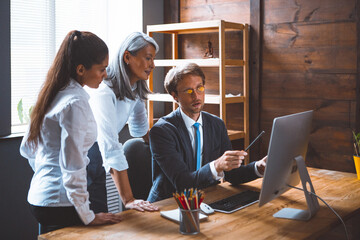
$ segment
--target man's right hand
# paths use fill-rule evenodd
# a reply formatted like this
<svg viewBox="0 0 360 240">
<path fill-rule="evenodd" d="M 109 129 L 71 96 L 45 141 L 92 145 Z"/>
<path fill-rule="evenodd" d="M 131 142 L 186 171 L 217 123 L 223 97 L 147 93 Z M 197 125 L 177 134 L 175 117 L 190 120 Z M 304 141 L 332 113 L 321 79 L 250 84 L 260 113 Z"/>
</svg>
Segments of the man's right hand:
<svg viewBox="0 0 360 240">
<path fill-rule="evenodd" d="M 112 224 L 120 222 L 122 219 L 123 218 L 119 215 L 116 215 L 112 213 L 106 213 L 100 212 L 102 213 L 95 214 L 95 217 L 93 221 L 88 224 L 89 225 L 97 225 Z"/>
<path fill-rule="evenodd" d="M 214 161 L 214 165 L 217 172 L 219 173 L 223 171 L 229 171 L 236 168 L 240 167 L 247 154 L 245 151 L 226 151 L 222 156 Z"/>
</svg>

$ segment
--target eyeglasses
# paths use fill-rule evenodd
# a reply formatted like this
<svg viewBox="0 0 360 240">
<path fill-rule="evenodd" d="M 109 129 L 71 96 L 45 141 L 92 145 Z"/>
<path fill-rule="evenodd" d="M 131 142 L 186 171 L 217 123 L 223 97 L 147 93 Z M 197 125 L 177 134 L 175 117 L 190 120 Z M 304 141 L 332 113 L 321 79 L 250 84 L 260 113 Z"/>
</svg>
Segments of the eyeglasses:
<svg viewBox="0 0 360 240">
<path fill-rule="evenodd" d="M 203 94 L 205 90 L 205 87 L 204 86 L 200 86 L 195 89 L 187 89 L 182 91 L 180 91 L 189 95 L 193 94 L 195 90 L 198 94 Z"/>
</svg>

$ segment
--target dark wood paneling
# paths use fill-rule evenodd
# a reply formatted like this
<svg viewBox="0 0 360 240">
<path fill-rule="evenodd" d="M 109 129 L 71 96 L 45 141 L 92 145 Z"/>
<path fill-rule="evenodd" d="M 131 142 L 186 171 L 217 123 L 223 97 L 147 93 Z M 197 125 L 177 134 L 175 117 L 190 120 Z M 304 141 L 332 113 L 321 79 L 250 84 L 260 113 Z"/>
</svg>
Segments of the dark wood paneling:
<svg viewBox="0 0 360 240">
<path fill-rule="evenodd" d="M 180 19 L 180 11 L 179 13 L 180 4 L 179 0 L 164 0 L 164 23 L 178 23 Z"/>
<path fill-rule="evenodd" d="M 354 171 L 354 166 L 352 160 L 352 144 L 351 129 L 359 129 L 360 121 L 360 80 L 360 54 L 358 50 L 360 46 L 359 0 L 346 0 L 342 1 L 334 0 L 301 0 L 213 1 L 198 0 L 190 1 L 180 0 L 180 22 L 217 19 L 222 19 L 230 21 L 251 23 L 250 55 L 251 105 L 250 109 L 251 123 L 251 138 L 255 137 L 259 130 L 266 131 L 258 151 L 260 156 L 266 154 L 272 126 L 272 121 L 274 117 L 290 114 L 311 109 L 315 110 L 313 125 L 313 130 L 311 134 L 307 162 L 309 166 L 347 171 Z M 182 40 L 181 51 L 182 57 L 199 57 L 206 46 L 210 35 L 193 37 L 188 36 Z M 206 71 L 207 79 L 207 91 L 211 92 L 217 89 L 217 72 L 211 68 Z M 229 76 L 235 79 L 239 76 L 230 71 Z M 212 44 L 217 54 L 217 42 Z M 216 113 L 217 109 L 213 106 L 208 108 Z M 233 117 L 241 122 L 241 117 Z"/>
<path fill-rule="evenodd" d="M 351 132 L 349 128 L 331 127 L 326 127 L 318 129 L 317 130 L 315 125 L 311 133 L 306 160 L 307 166 L 312 167 L 328 169 L 342 171 L 355 172 L 353 160 L 351 155 L 349 155 L 349 152 L 352 152 L 352 147 L 349 143 L 351 140 Z M 265 122 L 261 125 L 263 129 L 268 129 L 262 138 L 261 147 L 260 155 L 266 155 L 268 150 L 268 146 L 271 132 L 272 122 Z M 338 161 L 333 161 L 332 159 L 336 159 Z"/>
<path fill-rule="evenodd" d="M 313 128 L 310 139 L 309 149 L 313 149 L 308 154 L 307 164 L 310 166 L 336 170 L 345 171 L 353 171 L 353 164 L 349 165 L 347 164 L 352 158 L 352 138 L 350 126 L 355 124 L 354 119 L 349 118 L 352 103 L 349 101 L 345 101 L 313 99 L 291 99 L 281 98 L 277 99 L 271 98 L 263 98 L 262 107 L 262 115 L 261 128 L 265 130 L 268 134 L 264 137 L 265 139 L 261 146 L 263 154 L 266 154 L 269 141 L 272 124 L 272 120 L 276 117 L 312 109 L 315 110 L 313 122 Z M 313 164 L 309 159 L 316 160 Z M 330 169 L 329 166 L 337 166 L 337 168 L 331 167 Z M 335 154 L 328 154 L 329 151 Z M 326 160 L 323 156 L 327 155 Z M 338 158 L 341 154 L 342 158 Z"/>
<path fill-rule="evenodd" d="M 262 76 L 260 70 L 262 67 L 262 40 L 263 36 L 262 31 L 262 25 L 263 1 L 257 0 L 250 0 L 250 24 L 249 55 L 249 75 L 250 101 L 249 106 L 250 134 L 250 143 L 262 130 L 260 127 L 260 118 L 261 120 L 260 110 L 261 106 L 260 105 L 261 100 L 260 89 L 260 80 Z M 260 151 L 260 143 L 264 140 L 261 138 L 258 143 L 253 145 L 250 150 L 250 162 L 255 161 L 261 158 Z"/>
<path fill-rule="evenodd" d="M 180 21 L 185 22 L 198 21 L 219 19 L 233 22 L 246 23 L 250 23 L 250 7 L 249 0 L 181 0 L 180 3 Z"/>
<path fill-rule="evenodd" d="M 360 0 L 357 0 L 356 3 L 356 25 L 357 45 L 357 75 L 356 96 L 356 100 L 355 115 L 356 123 L 353 127 L 352 125 L 352 129 L 355 129 L 356 132 L 360 132 Z"/>
<path fill-rule="evenodd" d="M 358 67 L 357 63 L 359 38 L 356 34 L 358 25 L 355 6 L 356 0 L 337 1 L 333 0 L 323 1 L 319 0 L 307 1 L 269 0 L 264 4 L 263 56 L 261 100 L 261 127 L 271 131 L 272 118 L 311 109 L 315 110 L 313 125 L 306 162 L 310 166 L 343 171 L 354 171 L 351 129 L 357 124 L 356 115 L 357 81 Z M 266 153 L 269 139 L 266 139 L 261 148 L 261 153 Z"/>
<path fill-rule="evenodd" d="M 349 113 L 351 106 L 351 101 L 338 101 L 315 99 L 301 99 L 279 98 L 278 99 L 272 98 L 263 98 L 262 104 L 262 122 L 272 122 L 274 118 L 279 116 L 286 115 L 309 110 L 315 110 L 313 122 L 314 126 L 320 128 L 326 126 L 336 126 L 346 128 L 350 126 L 351 122 L 349 118 Z"/>
<path fill-rule="evenodd" d="M 356 16 L 355 15 L 355 0 L 311 0 L 313 1 L 305 0 L 264 0 L 264 9 L 265 13 L 264 18 L 264 24 L 275 23 L 298 22 L 320 21 L 318 22 L 335 21 L 354 21 Z"/>
<path fill-rule="evenodd" d="M 164 22 L 165 24 L 174 23 L 179 23 L 180 21 L 180 4 L 179 0 L 164 0 Z M 158 34 L 164 37 L 164 58 L 167 59 L 171 59 L 172 57 L 172 38 L 170 34 Z M 165 73 L 169 72 L 169 68 L 165 68 Z"/>
<path fill-rule="evenodd" d="M 325 127 L 316 129 L 311 133 L 310 142 L 306 161 L 308 166 L 343 171 L 355 172 L 352 156 L 347 153 L 352 152 L 352 145 L 348 143 L 351 141 L 351 130 L 348 128 L 335 127 L 330 127 Z M 337 161 L 332 160 L 336 159 Z"/>
<path fill-rule="evenodd" d="M 345 73 L 356 73 L 356 59 L 357 55 L 356 50 L 356 36 L 354 33 L 356 30 L 356 23 L 348 22 L 350 23 L 335 23 L 313 24 L 306 23 L 298 24 L 278 24 L 266 25 L 264 28 L 263 72 L 312 72 Z"/>
<path fill-rule="evenodd" d="M 355 94 L 356 84 L 356 74 L 331 74 L 327 73 L 323 74 L 315 73 L 281 73 L 263 72 L 262 90 L 261 95 L 266 98 L 290 98 L 295 99 L 318 98 L 332 100 L 351 100 L 355 99 L 356 93 Z"/>
<path fill-rule="evenodd" d="M 351 101 L 350 106 L 350 119 L 354 119 L 356 121 L 352 122 L 351 120 L 351 123 L 350 128 L 356 131 L 356 132 L 360 132 L 360 121 L 358 117 L 360 111 L 359 108 L 359 99 L 353 101 Z M 359 96 L 359 93 L 356 95 Z"/>
<path fill-rule="evenodd" d="M 264 45 L 271 47 L 286 48 L 308 48 L 339 47 L 354 47 L 356 44 L 356 36 L 354 33 L 356 30 L 356 24 L 353 22 L 336 22 L 334 23 L 295 23 L 273 24 L 266 24 L 264 30 Z"/>
<path fill-rule="evenodd" d="M 264 46 L 263 55 L 263 72 L 304 72 L 304 74 L 308 72 L 319 73 L 356 73 L 356 48 L 354 47 L 317 48 L 298 48 L 294 49 L 286 48 L 282 48 L 270 49 Z"/>
</svg>

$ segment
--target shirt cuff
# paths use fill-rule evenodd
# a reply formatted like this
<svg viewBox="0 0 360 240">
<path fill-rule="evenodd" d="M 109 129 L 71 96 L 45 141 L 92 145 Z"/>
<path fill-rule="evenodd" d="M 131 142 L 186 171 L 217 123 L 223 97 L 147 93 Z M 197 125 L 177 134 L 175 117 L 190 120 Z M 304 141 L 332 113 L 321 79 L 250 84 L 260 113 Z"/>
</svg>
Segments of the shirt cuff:
<svg viewBox="0 0 360 240">
<path fill-rule="evenodd" d="M 114 151 L 108 152 L 107 151 L 106 156 L 102 156 L 103 160 L 103 166 L 107 174 L 110 170 L 112 168 L 118 171 L 122 171 L 128 169 L 128 163 L 124 154 L 122 150 L 118 150 Z"/>
<path fill-rule="evenodd" d="M 256 163 L 254 165 L 254 169 L 257 176 L 259 177 L 263 177 L 264 175 L 259 173 L 259 172 L 257 168 Z"/>
<path fill-rule="evenodd" d="M 223 171 L 219 173 L 216 170 L 214 165 L 214 161 L 213 161 L 208 165 L 210 165 L 210 169 L 213 177 L 213 179 L 218 180 L 219 180 L 224 177 L 224 173 Z"/>
<path fill-rule="evenodd" d="M 139 124 L 136 126 L 129 124 L 129 132 L 132 137 L 143 137 L 147 133 L 149 129 L 149 125 L 146 118 L 146 122 L 142 124 Z"/>
<path fill-rule="evenodd" d="M 87 225 L 95 219 L 95 215 L 93 211 L 89 209 L 89 201 L 86 201 L 86 203 L 79 206 L 75 206 L 75 208 L 80 218 L 85 225 Z"/>
</svg>

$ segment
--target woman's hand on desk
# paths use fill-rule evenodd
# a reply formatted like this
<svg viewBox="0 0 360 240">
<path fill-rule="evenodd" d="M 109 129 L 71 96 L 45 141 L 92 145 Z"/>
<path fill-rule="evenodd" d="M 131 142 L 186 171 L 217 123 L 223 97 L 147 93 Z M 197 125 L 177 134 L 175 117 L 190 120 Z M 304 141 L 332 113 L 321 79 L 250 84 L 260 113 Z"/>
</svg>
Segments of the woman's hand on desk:
<svg viewBox="0 0 360 240">
<path fill-rule="evenodd" d="M 104 212 L 96 214 L 95 213 L 95 217 L 93 221 L 88 224 L 91 225 L 97 225 L 112 224 L 120 222 L 122 219 L 123 218 L 119 215 L 117 215 L 110 213 L 102 213 Z"/>
<path fill-rule="evenodd" d="M 148 211 L 152 212 L 153 211 L 157 211 L 159 210 L 158 207 L 157 207 L 153 205 L 148 201 L 146 201 L 138 199 L 134 199 L 125 204 L 125 207 L 129 209 L 133 209 L 139 211 Z"/>
</svg>

